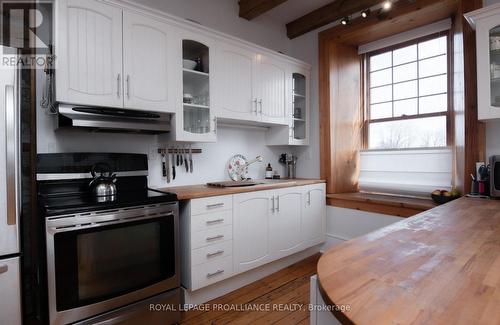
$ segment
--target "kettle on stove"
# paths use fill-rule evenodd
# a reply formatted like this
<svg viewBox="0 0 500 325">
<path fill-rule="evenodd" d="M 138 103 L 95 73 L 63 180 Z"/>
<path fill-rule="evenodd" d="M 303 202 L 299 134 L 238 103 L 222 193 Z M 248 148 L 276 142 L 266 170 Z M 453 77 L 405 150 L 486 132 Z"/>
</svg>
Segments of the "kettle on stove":
<svg viewBox="0 0 500 325">
<path fill-rule="evenodd" d="M 91 173 L 93 180 L 89 183 L 89 187 L 90 187 L 95 196 L 102 197 L 112 197 L 116 195 L 117 191 L 116 184 L 115 184 L 117 179 L 115 174 L 112 173 L 110 165 L 106 163 L 96 163 L 92 168 Z"/>
</svg>

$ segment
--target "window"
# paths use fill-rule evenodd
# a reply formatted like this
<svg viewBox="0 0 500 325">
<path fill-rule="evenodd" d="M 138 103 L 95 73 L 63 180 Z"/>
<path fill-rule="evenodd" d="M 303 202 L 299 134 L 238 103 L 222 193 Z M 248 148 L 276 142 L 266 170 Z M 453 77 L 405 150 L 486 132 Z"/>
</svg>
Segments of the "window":
<svg viewBox="0 0 500 325">
<path fill-rule="evenodd" d="M 448 35 L 441 33 L 388 49 L 366 54 L 366 71 L 365 86 L 367 98 L 365 126 L 364 130 L 366 149 L 388 149 L 438 147 L 445 147 L 451 141 L 448 137 L 449 122 L 448 93 L 449 78 L 448 63 Z"/>
</svg>

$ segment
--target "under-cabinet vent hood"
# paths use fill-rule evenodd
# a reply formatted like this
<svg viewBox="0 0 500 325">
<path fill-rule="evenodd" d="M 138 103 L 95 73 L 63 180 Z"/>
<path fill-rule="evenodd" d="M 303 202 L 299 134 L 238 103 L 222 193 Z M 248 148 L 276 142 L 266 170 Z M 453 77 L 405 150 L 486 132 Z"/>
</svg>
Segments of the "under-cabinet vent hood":
<svg viewBox="0 0 500 325">
<path fill-rule="evenodd" d="M 70 127 L 83 128 L 96 132 L 136 133 L 157 134 L 170 132 L 171 124 L 171 114 L 165 113 L 160 113 L 135 110 L 113 108 L 82 106 L 59 104 L 58 122 L 59 128 L 66 128 Z"/>
</svg>

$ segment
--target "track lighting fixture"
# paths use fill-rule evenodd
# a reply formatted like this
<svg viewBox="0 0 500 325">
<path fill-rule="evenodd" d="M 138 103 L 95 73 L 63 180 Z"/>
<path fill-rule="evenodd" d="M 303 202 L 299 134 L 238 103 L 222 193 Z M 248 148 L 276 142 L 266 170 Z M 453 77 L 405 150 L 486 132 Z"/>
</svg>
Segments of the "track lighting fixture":
<svg viewBox="0 0 500 325">
<path fill-rule="evenodd" d="M 343 26 L 344 24 L 344 26 L 349 24 L 349 17 L 345 16 L 347 17 L 342 18 L 340 22 Z"/>
<path fill-rule="evenodd" d="M 361 17 L 363 18 L 367 18 L 370 15 L 371 11 L 370 9 L 365 9 L 367 10 L 363 10 L 361 13 Z"/>
<path fill-rule="evenodd" d="M 388 0 L 386 0 L 382 5 L 382 9 L 386 11 L 391 9 L 392 7 L 392 1 Z"/>
</svg>

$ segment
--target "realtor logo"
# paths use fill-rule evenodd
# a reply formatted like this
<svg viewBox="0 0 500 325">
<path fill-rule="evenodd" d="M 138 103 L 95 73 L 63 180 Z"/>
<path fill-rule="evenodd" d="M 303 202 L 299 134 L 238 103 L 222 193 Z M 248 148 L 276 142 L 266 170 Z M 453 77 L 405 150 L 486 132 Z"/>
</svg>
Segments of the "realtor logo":
<svg viewBox="0 0 500 325">
<path fill-rule="evenodd" d="M 52 63 L 51 49 L 52 39 L 52 2 L 46 1 L 22 1 L 0 0 L 1 20 L 1 32 L 2 58 L 1 65 L 4 67 L 11 67 L 15 65 L 20 68 L 44 68 L 47 64 L 47 62 Z"/>
</svg>

